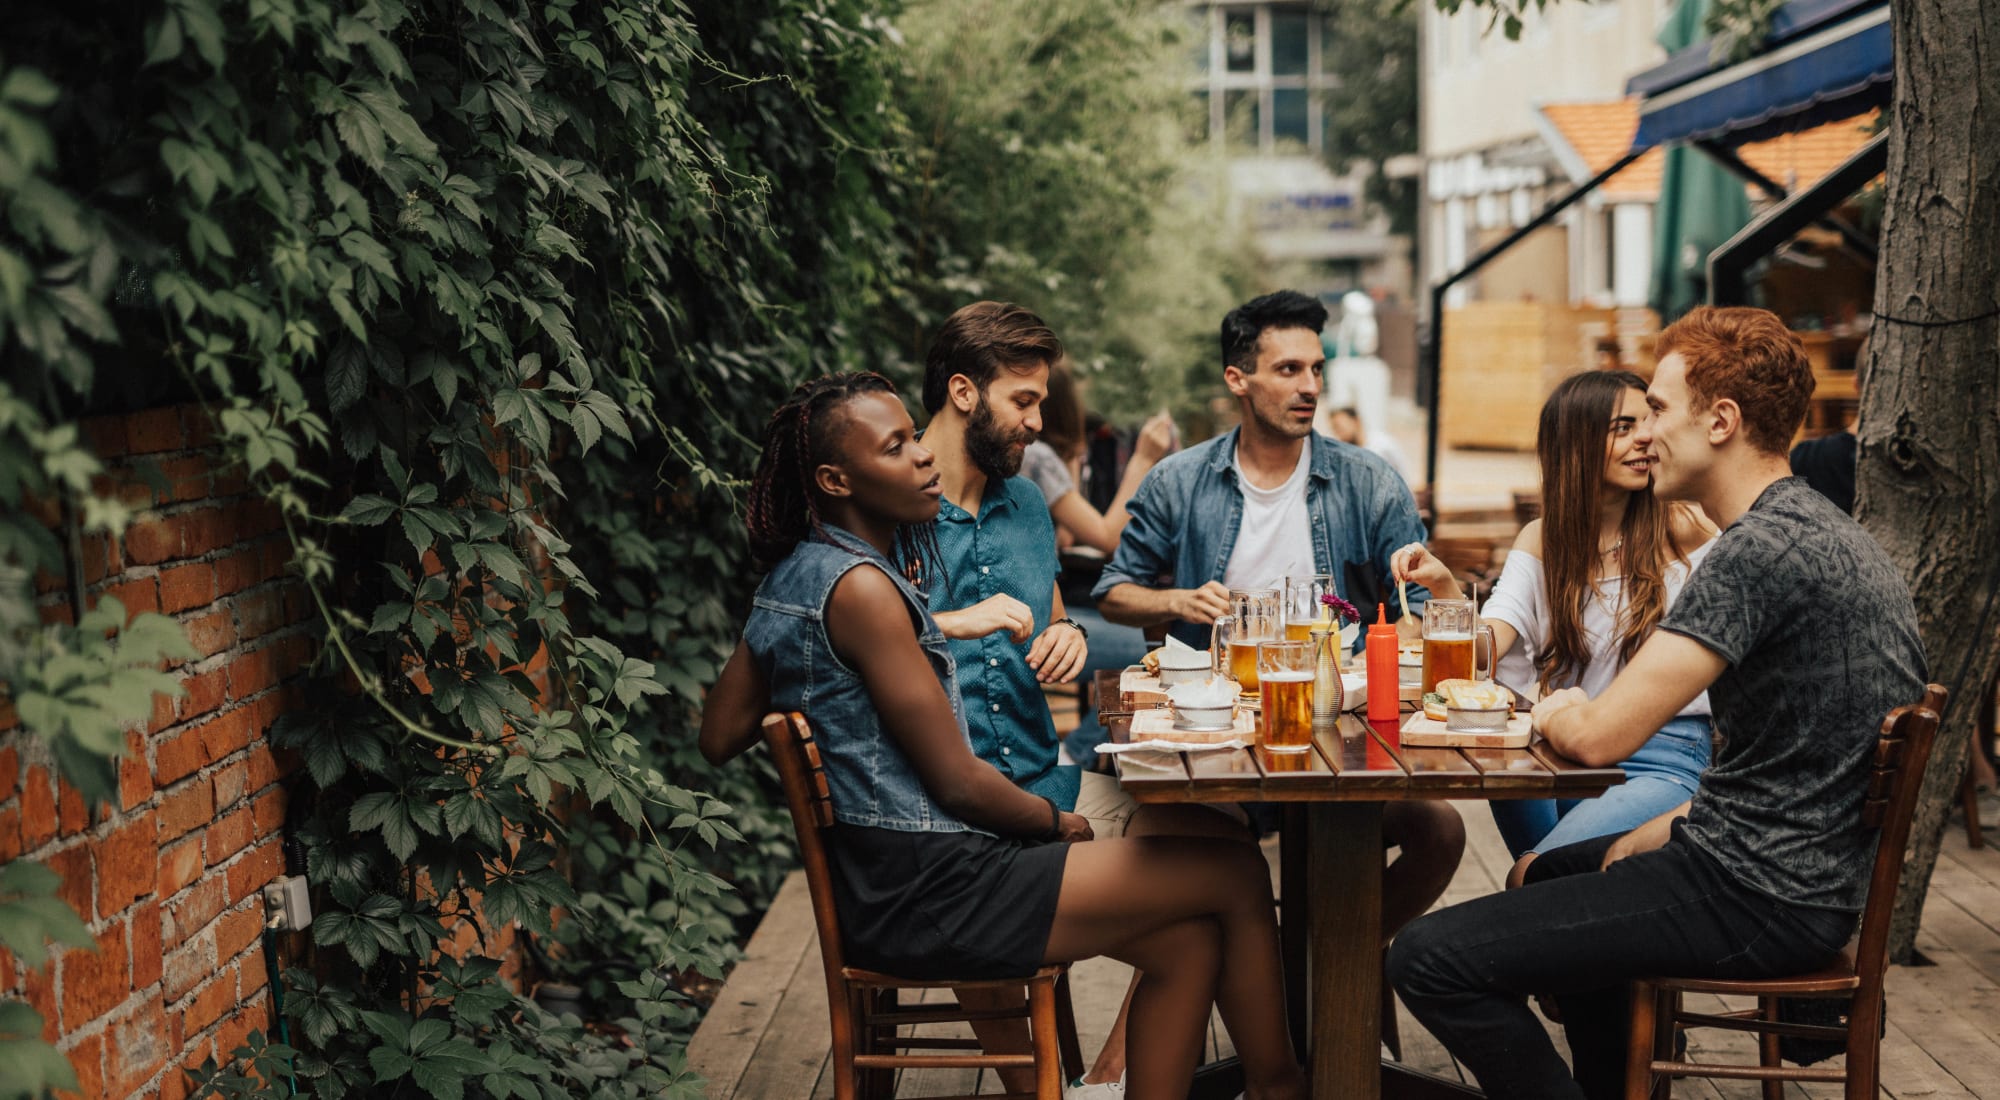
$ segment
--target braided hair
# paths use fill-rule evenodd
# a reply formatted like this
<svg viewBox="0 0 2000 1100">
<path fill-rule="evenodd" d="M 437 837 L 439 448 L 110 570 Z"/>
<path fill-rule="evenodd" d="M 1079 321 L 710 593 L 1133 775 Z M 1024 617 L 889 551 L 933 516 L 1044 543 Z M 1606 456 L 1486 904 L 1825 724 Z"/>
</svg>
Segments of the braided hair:
<svg viewBox="0 0 2000 1100">
<path fill-rule="evenodd" d="M 838 460 L 833 448 L 834 413 L 856 397 L 876 393 L 898 396 L 891 381 L 873 372 L 850 372 L 823 376 L 800 384 L 771 417 L 766 428 L 764 446 L 748 496 L 747 526 L 753 555 L 760 569 L 769 570 L 825 528 L 813 492 L 813 473 L 820 465 Z M 899 526 L 892 557 L 907 579 L 922 589 L 939 560 L 934 523 Z"/>
</svg>

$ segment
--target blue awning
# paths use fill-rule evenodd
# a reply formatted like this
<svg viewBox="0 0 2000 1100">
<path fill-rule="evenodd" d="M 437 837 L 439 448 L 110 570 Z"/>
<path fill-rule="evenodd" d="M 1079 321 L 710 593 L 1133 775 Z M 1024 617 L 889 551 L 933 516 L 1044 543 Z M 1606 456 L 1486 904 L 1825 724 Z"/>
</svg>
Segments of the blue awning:
<svg viewBox="0 0 2000 1100">
<path fill-rule="evenodd" d="M 1893 70 L 1890 11 L 1886 0 L 1794 0 L 1779 11 L 1758 54 L 1737 64 L 1711 64 L 1709 41 L 1700 42 L 1628 81 L 1627 92 L 1643 97 L 1633 150 L 1680 141 L 1714 141 L 1731 146 L 1850 117 L 1888 103 Z"/>
</svg>

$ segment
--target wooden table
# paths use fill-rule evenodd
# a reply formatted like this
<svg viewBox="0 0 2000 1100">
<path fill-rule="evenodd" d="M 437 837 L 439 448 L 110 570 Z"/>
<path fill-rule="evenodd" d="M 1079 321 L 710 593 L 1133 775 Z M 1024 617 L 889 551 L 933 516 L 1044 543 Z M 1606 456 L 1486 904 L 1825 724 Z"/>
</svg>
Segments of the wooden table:
<svg viewBox="0 0 2000 1100">
<path fill-rule="evenodd" d="M 1285 804 L 1282 828 L 1280 910 L 1285 953 L 1287 999 L 1295 1047 L 1310 1061 L 1313 1096 L 1345 1100 L 1480 1095 L 1476 1090 L 1380 1060 L 1382 813 L 1386 802 L 1406 800 L 1588 797 L 1624 780 L 1619 768 L 1584 768 L 1539 743 L 1524 749 L 1403 748 L 1397 722 L 1369 723 L 1356 714 L 1343 714 L 1334 728 L 1317 729 L 1311 752 L 1274 755 L 1261 747 L 1179 754 L 1179 770 L 1141 768 L 1117 755 L 1120 783 L 1140 803 L 1268 802 Z M 1098 673 L 1100 715 L 1115 742 L 1128 739 L 1132 708 L 1156 700 L 1122 695 L 1117 671 Z"/>
</svg>

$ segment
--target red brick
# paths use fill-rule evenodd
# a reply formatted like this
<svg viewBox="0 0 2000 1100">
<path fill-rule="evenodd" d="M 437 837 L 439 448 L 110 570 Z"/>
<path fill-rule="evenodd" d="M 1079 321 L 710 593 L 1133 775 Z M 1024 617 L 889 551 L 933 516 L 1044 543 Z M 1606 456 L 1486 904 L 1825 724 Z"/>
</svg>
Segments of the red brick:
<svg viewBox="0 0 2000 1100">
<path fill-rule="evenodd" d="M 183 535 L 182 550 L 187 557 L 196 557 L 229 545 L 236 541 L 237 521 L 231 510 L 220 508 L 205 508 L 180 515 Z"/>
<path fill-rule="evenodd" d="M 176 613 L 208 604 L 215 599 L 216 568 L 211 564 L 199 562 L 163 570 L 159 575 L 161 609 L 168 613 Z"/>
<path fill-rule="evenodd" d="M 158 806 L 159 841 L 163 843 L 175 839 L 208 822 L 213 816 L 212 788 L 208 782 L 197 782 L 184 789 L 161 799 Z"/>
<path fill-rule="evenodd" d="M 155 749 L 154 782 L 162 786 L 169 785 L 197 771 L 205 762 L 199 731 L 191 729 L 161 740 Z"/>
<path fill-rule="evenodd" d="M 80 1088 L 74 1092 L 65 1091 L 57 1094 L 62 1097 L 79 1096 L 92 1100 L 105 1096 L 105 1082 L 103 1044 L 102 1035 L 92 1035 L 77 1042 L 64 1055 L 75 1072 Z"/>
<path fill-rule="evenodd" d="M 192 449 L 199 449 L 211 446 L 215 441 L 217 434 L 213 418 L 205 408 L 195 404 L 190 404 L 182 407 L 187 446 Z"/>
<path fill-rule="evenodd" d="M 82 419 L 79 423 L 86 447 L 99 458 L 115 458 L 128 452 L 126 425 L 126 418 L 119 416 L 101 416 Z"/>
<path fill-rule="evenodd" d="M 74 626 L 76 621 L 67 602 L 44 603 L 37 607 L 38 618 L 43 626 Z"/>
<path fill-rule="evenodd" d="M 261 898 L 246 906 L 224 914 L 217 923 L 216 942 L 216 955 L 219 960 L 230 960 L 241 954 L 258 940 L 262 930 L 263 914 Z M 262 969 L 260 957 L 258 969 Z"/>
<path fill-rule="evenodd" d="M 222 1022 L 216 1033 L 217 1049 L 229 1056 L 248 1045 L 249 1034 L 253 1031 L 262 1031 L 269 1037 L 275 1030 L 270 1015 L 269 998 L 262 991 L 263 981 L 260 977 L 256 990 L 250 990 L 250 977 L 253 969 L 263 974 L 262 968 L 253 962 L 243 966 L 238 1010 Z"/>
<path fill-rule="evenodd" d="M 170 1050 L 180 1050 L 178 1068 L 170 1070 L 161 1076 L 161 1084 L 157 1096 L 147 1096 L 142 1100 L 187 1100 L 191 1089 L 189 1073 L 197 1072 L 206 1060 L 212 1057 L 214 1049 L 212 1038 L 199 1037 L 189 1045 L 184 1045 L 184 1023 L 179 1013 L 168 1019 L 168 1041 Z"/>
<path fill-rule="evenodd" d="M 287 539 L 274 539 L 264 544 L 262 550 L 264 563 L 263 574 L 268 577 L 275 577 L 283 575 L 290 569 L 295 552 Z"/>
<path fill-rule="evenodd" d="M 237 707 L 201 725 L 197 732 L 202 742 L 205 758 L 209 763 L 221 760 L 245 748 L 254 737 L 258 726 L 259 712 L 252 707 Z"/>
<path fill-rule="evenodd" d="M 184 552 L 185 541 L 184 524 L 182 516 L 145 518 L 133 523 L 124 531 L 122 542 L 124 555 L 127 560 L 139 565 L 153 565 L 187 556 Z"/>
<path fill-rule="evenodd" d="M 97 584 L 110 574 L 119 570 L 114 567 L 110 541 L 105 535 L 90 535 L 83 540 L 82 579 L 87 586 Z"/>
<path fill-rule="evenodd" d="M 15 792 L 20 776 L 18 749 L 11 746 L 0 747 L 0 802 L 11 798 Z M 6 708 L 11 712 L 11 706 Z"/>
<path fill-rule="evenodd" d="M 46 768 L 38 765 L 28 768 L 21 796 L 21 832 L 24 849 L 31 851 L 55 837 L 58 825 L 53 783 Z"/>
<path fill-rule="evenodd" d="M 285 591 L 276 586 L 239 597 L 235 602 L 239 635 L 246 640 L 262 636 L 286 624 Z"/>
<path fill-rule="evenodd" d="M 213 564 L 217 587 L 219 595 L 226 596 L 250 587 L 265 579 L 262 548 L 250 547 L 217 559 Z"/>
<path fill-rule="evenodd" d="M 133 908 L 129 920 L 129 938 L 132 956 L 132 983 L 135 990 L 146 989 L 161 980 L 163 959 L 162 920 L 159 904 L 155 901 L 148 901 Z"/>
<path fill-rule="evenodd" d="M 248 806 L 224 817 L 209 827 L 204 836 L 207 863 L 211 866 L 221 862 L 244 848 L 252 838 L 254 827 L 253 812 Z"/>
<path fill-rule="evenodd" d="M 167 407 L 134 414 L 126 419 L 126 434 L 130 453 L 139 454 L 181 449 L 187 445 L 187 437 L 183 426 L 180 407 Z"/>
<path fill-rule="evenodd" d="M 225 969 L 211 982 L 197 991 L 182 1014 L 184 1034 L 193 1035 L 213 1025 L 236 1000 L 236 975 L 234 966 Z"/>
<path fill-rule="evenodd" d="M 285 817 L 287 801 L 286 791 L 281 788 L 268 791 L 255 799 L 253 808 L 256 836 L 272 835 L 281 829 Z"/>
<path fill-rule="evenodd" d="M 201 499 L 210 496 L 212 458 L 202 455 L 191 455 L 158 461 L 157 468 L 168 486 L 164 501 L 177 503 Z"/>
<path fill-rule="evenodd" d="M 176 724 L 176 699 L 163 693 L 155 693 L 151 699 L 152 712 L 146 727 L 149 732 L 158 732 Z"/>
<path fill-rule="evenodd" d="M 167 1003 L 176 1002 L 215 972 L 217 963 L 214 935 L 205 930 L 188 943 L 168 953 L 161 969 L 161 1000 Z"/>
<path fill-rule="evenodd" d="M 234 513 L 233 541 L 245 541 L 282 530 L 283 526 L 282 514 L 274 503 L 265 499 L 246 500 Z"/>
<path fill-rule="evenodd" d="M 236 636 L 232 616 L 228 610 L 218 610 L 207 614 L 191 617 L 183 621 L 183 627 L 190 643 L 203 657 L 211 656 L 235 645 Z"/>
<path fill-rule="evenodd" d="M 269 645 L 243 654 L 230 661 L 228 667 L 231 699 L 239 700 L 248 698 L 268 689 L 276 683 L 278 677 L 274 664 L 277 646 Z"/>
<path fill-rule="evenodd" d="M 213 877 L 203 880 L 192 887 L 176 902 L 169 905 L 167 920 L 163 924 L 162 938 L 163 946 L 171 950 L 199 933 L 213 921 L 226 904 L 223 882 Z"/>
<path fill-rule="evenodd" d="M 136 730 L 127 733 L 127 743 L 125 755 L 119 760 L 119 800 L 121 808 L 129 811 L 152 798 L 154 788 L 150 765 L 144 754 L 144 739 Z"/>
<path fill-rule="evenodd" d="M 61 833 L 65 836 L 76 835 L 89 826 L 90 816 L 81 793 L 65 779 L 59 778 L 57 786 L 58 814 Z"/>
<path fill-rule="evenodd" d="M 97 496 L 113 499 L 136 511 L 150 509 L 157 503 L 153 489 L 148 483 L 129 470 L 117 469 L 109 473 L 101 474 L 91 479 L 91 489 Z"/>
<path fill-rule="evenodd" d="M 8 805 L 0 808 L 0 867 L 21 856 L 20 810 L 18 805 Z M 0 983 L 0 988 L 5 988 L 4 983 Z"/>
<path fill-rule="evenodd" d="M 157 830 L 152 814 L 146 813 L 114 832 L 97 845 L 97 913 L 105 915 L 121 912 L 137 899 L 153 894 L 157 881 Z"/>
<path fill-rule="evenodd" d="M 74 1030 L 104 1014 L 124 999 L 131 989 L 125 924 L 117 923 L 109 926 L 99 935 L 97 951 L 71 950 L 62 956 L 62 1003 L 66 1029 Z"/>
<path fill-rule="evenodd" d="M 271 748 L 265 744 L 258 744 L 246 758 L 249 770 L 249 789 L 254 792 L 262 790 L 277 781 L 281 773 L 279 764 Z"/>
<path fill-rule="evenodd" d="M 145 612 L 155 612 L 159 610 L 157 583 L 153 577 L 144 577 L 111 584 L 104 589 L 98 598 L 111 597 L 118 599 L 125 608 L 129 619 Z M 93 598 L 92 603 L 93 608 L 97 601 Z"/>
<path fill-rule="evenodd" d="M 54 592 L 65 587 L 66 581 L 63 577 L 43 569 L 38 568 L 33 575 L 33 591 L 40 595 Z"/>
<path fill-rule="evenodd" d="M 201 875 L 204 865 L 201 837 L 194 837 L 160 851 L 158 857 L 158 893 L 163 898 L 170 898 Z"/>
<path fill-rule="evenodd" d="M 247 999 L 264 989 L 268 982 L 268 974 L 260 952 L 254 956 L 246 956 L 239 966 L 239 999 Z"/>
<path fill-rule="evenodd" d="M 232 497 L 244 493 L 248 487 L 248 481 L 245 470 L 241 463 L 232 462 L 225 466 L 218 466 L 212 470 L 212 496 L 216 498 Z"/>
<path fill-rule="evenodd" d="M 59 876 L 58 897 L 87 922 L 93 919 L 96 912 L 93 907 L 93 861 L 91 848 L 86 845 L 77 845 L 42 857 L 40 861 Z"/>
<path fill-rule="evenodd" d="M 178 713 L 181 720 L 189 720 L 209 713 L 219 708 L 227 699 L 227 674 L 225 668 L 217 667 L 204 672 L 186 677 L 183 681 L 186 694 L 181 701 Z"/>
<path fill-rule="evenodd" d="M 230 901 L 235 902 L 257 894 L 281 873 L 283 864 L 281 847 L 275 838 L 264 842 L 229 866 L 227 872 Z"/>
<path fill-rule="evenodd" d="M 170 1044 L 169 1029 L 164 1009 L 157 999 L 148 999 L 109 1024 L 107 1035 L 109 1043 L 106 1060 L 107 1082 L 111 1096 L 135 1096 L 169 1059 L 173 1049 Z"/>
<path fill-rule="evenodd" d="M 23 996 L 27 1003 L 43 1018 L 44 1024 L 41 1037 L 44 1041 L 53 1043 L 62 1033 L 60 1009 L 56 992 L 54 975 L 57 963 L 52 962 L 41 967 L 24 970 L 22 977 Z"/>
</svg>

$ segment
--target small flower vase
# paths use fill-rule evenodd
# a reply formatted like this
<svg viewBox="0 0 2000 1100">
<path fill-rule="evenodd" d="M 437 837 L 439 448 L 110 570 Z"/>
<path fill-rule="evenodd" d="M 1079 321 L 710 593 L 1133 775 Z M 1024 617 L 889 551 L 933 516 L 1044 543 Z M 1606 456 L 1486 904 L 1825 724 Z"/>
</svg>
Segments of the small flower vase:
<svg viewBox="0 0 2000 1100">
<path fill-rule="evenodd" d="M 1336 721 L 1343 708 L 1344 694 L 1340 665 L 1340 633 L 1337 625 L 1330 629 L 1314 629 L 1310 631 L 1316 657 L 1313 699 L 1313 716 L 1315 725 L 1329 725 Z"/>
</svg>

